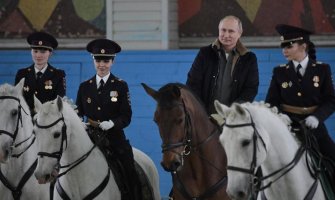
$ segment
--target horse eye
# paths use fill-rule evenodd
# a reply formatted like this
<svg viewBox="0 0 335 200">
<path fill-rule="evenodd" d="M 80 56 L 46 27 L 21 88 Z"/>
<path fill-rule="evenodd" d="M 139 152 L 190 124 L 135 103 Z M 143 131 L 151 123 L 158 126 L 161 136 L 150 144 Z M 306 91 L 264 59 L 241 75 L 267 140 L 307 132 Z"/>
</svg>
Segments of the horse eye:
<svg viewBox="0 0 335 200">
<path fill-rule="evenodd" d="M 183 121 L 183 119 L 177 119 L 176 122 L 176 124 L 181 124 Z"/>
<path fill-rule="evenodd" d="M 14 110 L 12 110 L 11 113 L 12 116 L 16 116 L 18 112 L 16 109 Z"/>
<path fill-rule="evenodd" d="M 59 132 L 55 132 L 57 133 L 54 133 L 54 138 L 59 138 L 60 137 L 60 133 Z"/>
<path fill-rule="evenodd" d="M 249 145 L 250 144 L 250 140 L 243 140 L 242 143 L 242 147 L 245 147 Z"/>
</svg>

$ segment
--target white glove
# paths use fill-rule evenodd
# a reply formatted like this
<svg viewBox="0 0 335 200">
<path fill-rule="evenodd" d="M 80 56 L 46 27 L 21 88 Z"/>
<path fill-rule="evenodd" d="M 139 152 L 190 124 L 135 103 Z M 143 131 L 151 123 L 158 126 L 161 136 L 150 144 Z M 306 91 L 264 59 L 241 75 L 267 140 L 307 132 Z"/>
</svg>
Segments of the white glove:
<svg viewBox="0 0 335 200">
<path fill-rule="evenodd" d="M 113 126 L 114 128 L 114 122 L 111 120 L 107 121 L 104 121 L 99 124 L 99 127 L 103 130 L 105 131 L 111 129 Z"/>
<path fill-rule="evenodd" d="M 308 116 L 305 120 L 305 125 L 310 128 L 313 129 L 317 128 L 319 124 L 319 121 L 315 116 L 311 115 L 312 116 Z"/>
</svg>

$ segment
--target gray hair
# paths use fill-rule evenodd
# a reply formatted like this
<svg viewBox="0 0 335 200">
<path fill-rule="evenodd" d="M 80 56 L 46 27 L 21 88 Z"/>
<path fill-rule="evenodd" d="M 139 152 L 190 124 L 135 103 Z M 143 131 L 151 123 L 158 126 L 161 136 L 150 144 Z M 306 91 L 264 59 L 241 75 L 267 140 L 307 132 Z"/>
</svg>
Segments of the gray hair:
<svg viewBox="0 0 335 200">
<path fill-rule="evenodd" d="M 221 23 L 225 20 L 227 19 L 231 19 L 236 20 L 238 24 L 239 30 L 242 34 L 243 30 L 243 29 L 241 20 L 237 17 L 233 15 L 229 15 L 227 16 L 226 16 L 220 20 L 220 24 Z"/>
</svg>

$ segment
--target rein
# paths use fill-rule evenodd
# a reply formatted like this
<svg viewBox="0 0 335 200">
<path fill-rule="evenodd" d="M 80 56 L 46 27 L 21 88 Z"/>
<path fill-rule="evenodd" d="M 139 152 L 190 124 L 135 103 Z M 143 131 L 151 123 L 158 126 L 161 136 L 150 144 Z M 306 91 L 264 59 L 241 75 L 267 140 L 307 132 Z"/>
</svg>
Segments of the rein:
<svg viewBox="0 0 335 200">
<path fill-rule="evenodd" d="M 162 144 L 162 153 L 169 151 L 173 152 L 181 156 L 182 166 L 184 162 L 184 157 L 189 155 L 193 152 L 198 152 L 201 146 L 203 146 L 212 139 L 215 134 L 219 132 L 217 128 L 214 129 L 207 138 L 192 146 L 192 134 L 193 132 L 191 118 L 189 113 L 186 108 L 184 100 L 182 98 L 182 103 L 176 105 L 182 106 L 185 114 L 185 124 L 184 128 L 185 136 L 182 142 L 175 143 L 169 144 Z M 185 186 L 182 182 L 176 171 L 171 173 L 174 178 L 176 187 L 181 194 L 187 199 L 198 200 L 204 200 L 208 198 L 220 190 L 223 186 L 227 184 L 227 176 L 224 176 L 217 182 L 209 188 L 202 194 L 201 193 L 198 197 L 194 197 L 190 195 Z M 214 168 L 222 173 L 220 169 L 214 165 L 203 156 L 197 153 L 200 159 L 204 160 Z M 183 146 L 184 150 L 181 154 L 174 151 L 173 149 L 177 148 Z M 171 192 L 170 194 L 170 199 L 173 199 Z"/>
<path fill-rule="evenodd" d="M 264 141 L 257 130 L 250 111 L 246 109 L 249 113 L 251 122 L 242 124 L 230 124 L 224 123 L 221 127 L 236 128 L 250 126 L 254 129 L 253 138 L 253 158 L 249 169 L 232 166 L 228 165 L 226 170 L 237 171 L 249 174 L 252 176 L 252 181 L 250 182 L 252 190 L 252 196 L 254 197 L 258 192 L 262 191 L 262 199 L 266 199 L 264 192 L 265 189 L 271 187 L 271 185 L 285 175 L 296 166 L 302 157 L 303 153 L 306 152 L 306 147 L 300 146 L 295 155 L 292 161 L 287 164 L 281 168 L 265 176 L 259 177 L 255 175 L 256 171 L 257 157 L 257 138 L 261 138 L 260 139 L 266 151 L 266 146 Z M 312 199 L 316 191 L 317 181 L 315 181 L 309 190 L 307 194 L 305 199 Z M 255 187 L 260 184 L 265 180 L 277 175 L 279 174 L 277 178 L 265 185 L 256 189 Z"/>
</svg>

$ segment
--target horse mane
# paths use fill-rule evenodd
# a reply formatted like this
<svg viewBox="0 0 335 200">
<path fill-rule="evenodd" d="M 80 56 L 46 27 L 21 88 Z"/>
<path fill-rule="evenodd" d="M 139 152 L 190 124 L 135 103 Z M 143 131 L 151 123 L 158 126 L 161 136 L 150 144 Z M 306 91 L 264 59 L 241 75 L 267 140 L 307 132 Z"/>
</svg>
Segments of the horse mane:
<svg viewBox="0 0 335 200">
<path fill-rule="evenodd" d="M 14 86 L 11 85 L 7 83 L 5 83 L 1 85 L 0 88 L 0 95 L 2 96 L 9 95 L 13 95 L 18 96 L 21 95 L 17 92 L 14 92 L 17 90 L 14 90 Z"/>
<path fill-rule="evenodd" d="M 243 107 L 247 108 L 247 109 L 252 107 L 255 108 L 250 111 L 253 112 L 252 110 L 256 110 L 258 111 L 262 109 L 268 110 L 271 113 L 281 121 L 287 128 L 290 133 L 299 145 L 299 143 L 301 143 L 299 139 L 297 138 L 295 133 L 291 130 L 291 124 L 292 122 L 288 115 L 284 114 L 279 111 L 277 107 L 271 107 L 270 104 L 266 103 L 262 101 L 258 102 L 254 101 L 255 102 L 249 103 L 251 102 L 243 103 Z"/>
</svg>

